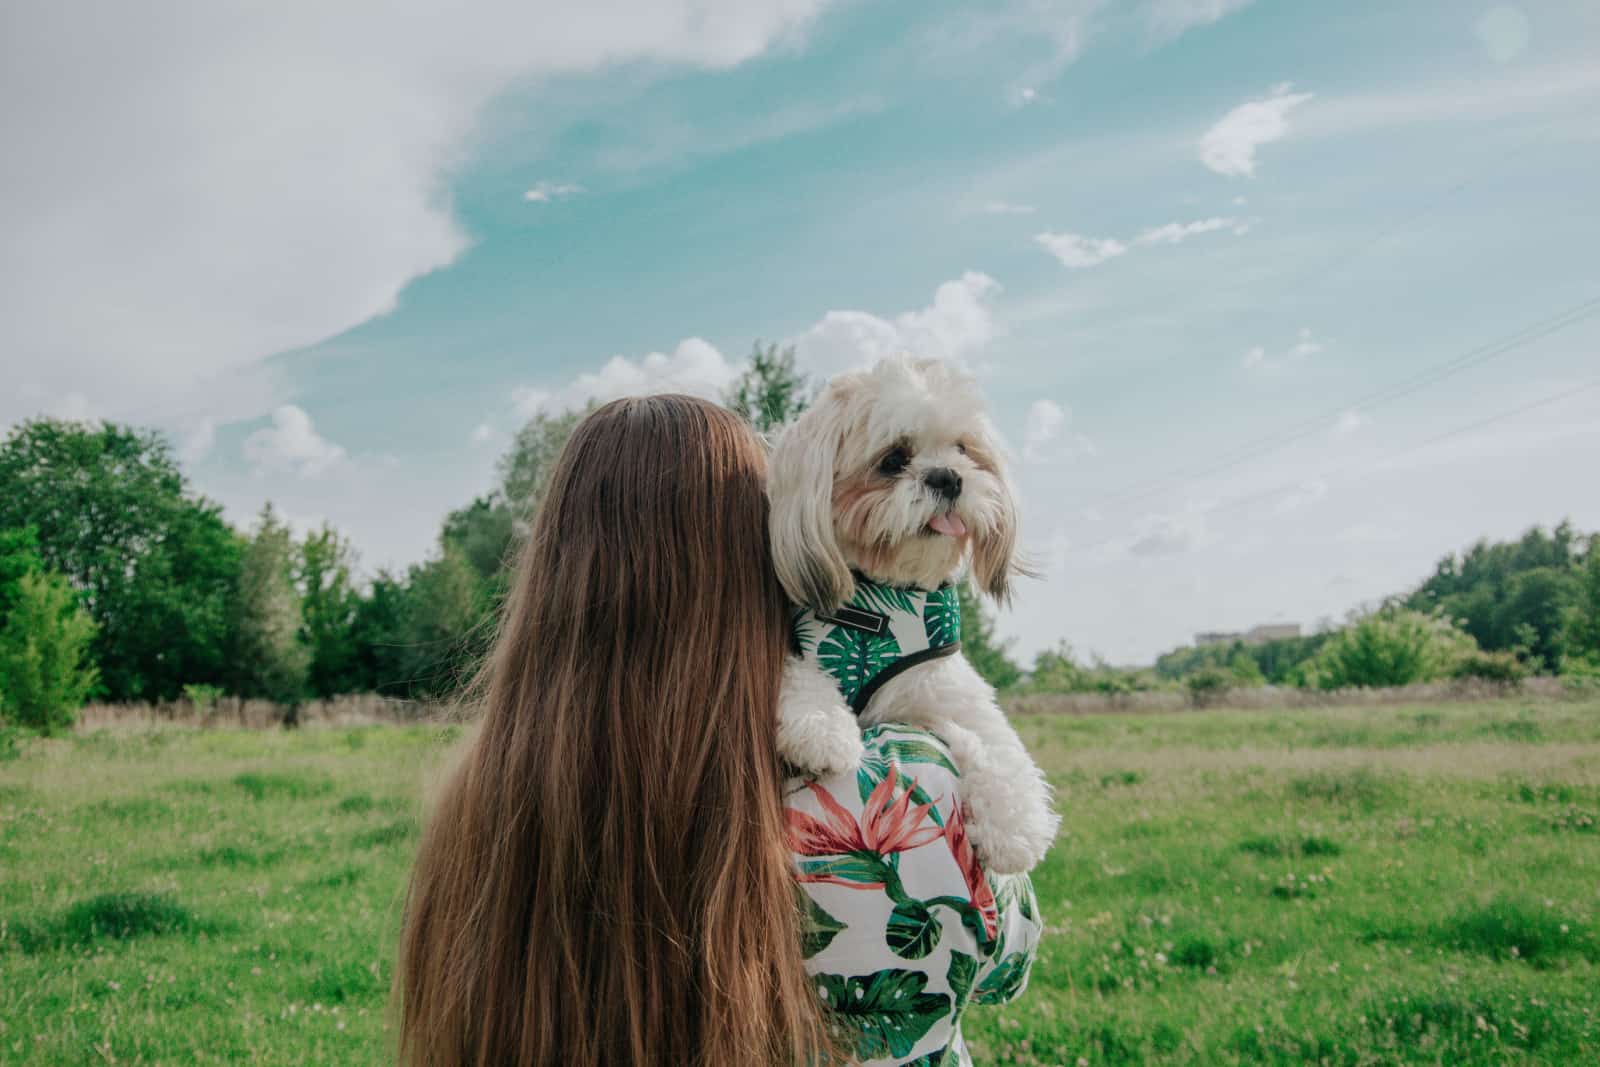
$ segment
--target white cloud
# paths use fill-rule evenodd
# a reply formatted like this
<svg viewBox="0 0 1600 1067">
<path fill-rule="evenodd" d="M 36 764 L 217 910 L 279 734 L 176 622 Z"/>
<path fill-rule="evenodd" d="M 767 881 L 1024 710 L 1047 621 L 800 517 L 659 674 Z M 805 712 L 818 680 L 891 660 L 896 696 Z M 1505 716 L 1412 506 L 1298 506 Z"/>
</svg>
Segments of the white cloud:
<svg viewBox="0 0 1600 1067">
<path fill-rule="evenodd" d="M 1097 455 L 1098 449 L 1086 435 L 1068 429 L 1071 419 L 1071 411 L 1047 398 L 1040 398 L 1030 405 L 1025 418 L 1023 433 L 1023 457 L 1026 462 L 1057 461 L 1083 455 Z"/>
<path fill-rule="evenodd" d="M 997 331 L 990 303 L 1001 287 L 991 276 L 970 270 L 957 279 L 940 284 L 930 305 L 886 319 L 862 310 L 830 310 L 814 325 L 791 340 L 800 362 L 810 372 L 825 376 L 872 362 L 884 356 L 907 350 L 915 355 L 961 361 L 991 342 Z"/>
<path fill-rule="evenodd" d="M 489 442 L 495 438 L 496 432 L 492 425 L 486 422 L 482 422 L 476 427 L 471 435 L 471 439 L 474 444 L 481 445 Z"/>
<path fill-rule="evenodd" d="M 16 386 L 16 395 L 22 406 L 13 416 L 41 414 L 54 418 L 72 421 L 87 421 L 105 417 L 104 413 L 77 390 L 53 391 L 36 382 L 25 380 Z M 5 410 L 0 408 L 0 429 L 7 427 L 10 421 Z"/>
<path fill-rule="evenodd" d="M 1026 418 L 1024 436 L 1024 458 L 1031 460 L 1037 457 L 1041 449 L 1055 438 L 1067 421 L 1067 414 L 1061 406 L 1045 397 L 1037 400 L 1029 407 Z"/>
<path fill-rule="evenodd" d="M 1113 238 L 1095 238 L 1067 232 L 1056 233 L 1042 232 L 1035 235 L 1034 240 L 1052 254 L 1065 266 L 1071 269 L 1083 269 L 1099 265 L 1109 259 L 1125 254 L 1129 246 Z"/>
<path fill-rule="evenodd" d="M 1177 244 L 1192 236 L 1232 228 L 1237 233 L 1245 232 L 1239 227 L 1248 225 L 1232 217 L 1213 217 L 1186 223 L 1171 223 L 1145 229 L 1132 242 L 1141 245 L 1166 244 Z"/>
<path fill-rule="evenodd" d="M 990 276 L 969 271 L 960 278 L 939 285 L 930 305 L 886 319 L 865 311 L 839 310 L 827 312 L 815 325 L 786 342 L 794 346 L 798 363 L 807 373 L 827 377 L 900 352 L 959 361 L 976 353 L 996 335 L 990 302 L 1000 287 Z M 564 386 L 526 385 L 512 391 L 512 406 L 518 418 L 573 409 L 623 396 L 665 392 L 681 392 L 718 399 L 742 370 L 742 365 L 726 358 L 717 348 L 699 337 L 682 341 L 671 354 L 651 353 L 637 360 L 617 355 L 594 372 L 583 373 Z"/>
<path fill-rule="evenodd" d="M 1003 200 L 993 200 L 985 203 L 980 209 L 984 214 L 997 215 L 1031 215 L 1037 210 L 1034 205 L 1015 203 Z"/>
<path fill-rule="evenodd" d="M 546 390 L 520 385 L 512 390 L 512 406 L 520 418 L 526 419 L 546 410 L 556 410 L 550 407 L 552 393 Z"/>
<path fill-rule="evenodd" d="M 524 193 L 524 199 L 529 202 L 546 203 L 580 194 L 586 191 L 584 187 L 578 184 L 540 181 Z"/>
<path fill-rule="evenodd" d="M 9 91 L 0 95 L 0 127 L 7 132 L 7 163 L 0 181 L 0 317 L 9 333 L 0 373 L 13 382 L 34 381 L 51 397 L 77 390 L 112 416 L 149 421 L 184 412 L 191 381 L 254 366 L 272 354 L 317 342 L 391 309 L 407 282 L 452 262 L 469 243 L 447 197 L 449 173 L 467 158 L 475 121 L 485 104 L 516 84 L 638 61 L 725 68 L 754 56 L 793 34 L 820 10 L 826 0 L 608 0 L 604 2 L 482 0 L 453 7 L 372 0 L 277 6 L 258 19 L 200 0 L 167 0 L 157 5 L 108 4 L 94 11 L 92 33 L 73 5 L 33 3 L 7 15 L 0 53 Z M 0 390 L 0 420 L 37 411 L 13 390 Z"/>
<path fill-rule="evenodd" d="M 1043 58 L 1024 65 L 1017 80 L 1019 87 L 1018 96 L 1024 105 L 1037 99 L 1037 87 L 1053 82 L 1081 53 L 1094 32 L 1098 13 L 1107 6 L 1107 0 L 1022 0 L 1010 5 L 992 5 L 1006 12 L 999 17 L 1012 23 L 1012 29 L 1021 31 L 1031 45 L 1030 52 L 1042 47 L 1044 54 Z"/>
<path fill-rule="evenodd" d="M 296 405 L 287 404 L 274 409 L 271 418 L 272 425 L 255 431 L 246 438 L 243 445 L 244 455 L 257 473 L 293 473 L 303 477 L 317 477 L 342 462 L 345 457 L 344 449 L 322 437 L 316 430 L 309 414 Z"/>
<path fill-rule="evenodd" d="M 1160 41 L 1172 40 L 1191 29 L 1212 24 L 1250 5 L 1254 0 L 1155 0 L 1146 8 L 1146 22 L 1153 37 Z"/>
<path fill-rule="evenodd" d="M 1267 97 L 1250 101 L 1233 109 L 1204 134 L 1199 145 L 1201 162 L 1210 170 L 1226 176 L 1254 176 L 1257 148 L 1280 139 L 1289 132 L 1288 117 L 1292 111 L 1313 97 L 1311 93 L 1292 93 L 1288 82 L 1275 87 Z"/>
<path fill-rule="evenodd" d="M 1368 421 L 1367 417 L 1357 410 L 1352 409 L 1341 414 L 1334 427 L 1334 434 L 1341 437 L 1348 436 L 1360 430 Z"/>
<path fill-rule="evenodd" d="M 1129 554 L 1142 557 L 1155 557 L 1179 555 L 1192 551 L 1204 542 L 1206 526 L 1203 514 L 1186 514 L 1160 514 L 1143 516 L 1135 525 L 1134 535 L 1126 547 Z"/>
<path fill-rule="evenodd" d="M 1474 32 L 1488 57 L 1497 64 L 1504 64 L 1519 56 L 1527 47 L 1530 37 L 1530 25 L 1528 17 L 1520 8 L 1509 6 L 1497 6 L 1484 12 L 1474 24 Z"/>
<path fill-rule="evenodd" d="M 1313 340 L 1312 331 L 1307 327 L 1302 327 L 1299 331 L 1296 342 L 1290 349 L 1290 357 L 1299 358 L 1319 353 L 1325 349 L 1324 343 Z"/>
<path fill-rule="evenodd" d="M 513 391 L 513 404 L 519 415 L 526 418 L 540 412 L 555 412 L 580 409 L 590 402 L 601 403 L 621 397 L 673 392 L 718 399 L 739 372 L 739 367 L 729 361 L 713 346 L 701 338 L 694 337 L 682 341 L 671 354 L 652 352 L 637 360 L 615 356 L 595 372 L 582 374 L 564 387 L 553 390 L 524 387 Z"/>
<path fill-rule="evenodd" d="M 212 416 L 203 416 L 192 423 L 181 436 L 178 448 L 178 455 L 184 466 L 191 466 L 199 462 L 209 455 L 214 445 L 218 420 Z"/>
<path fill-rule="evenodd" d="M 1096 238 L 1068 232 L 1040 232 L 1033 239 L 1070 269 L 1087 269 L 1123 255 L 1136 247 L 1179 244 L 1193 236 L 1229 229 L 1238 236 L 1248 231 L 1249 223 L 1230 216 L 1218 216 L 1185 223 L 1174 222 L 1144 229 L 1127 241 L 1114 238 Z"/>
<path fill-rule="evenodd" d="M 1248 370 L 1266 372 L 1283 370 L 1293 364 L 1325 350 L 1326 343 L 1315 338 L 1309 327 L 1302 327 L 1297 333 L 1295 342 L 1279 356 L 1269 356 L 1265 347 L 1257 345 L 1247 350 L 1241 360 L 1241 365 Z"/>
</svg>

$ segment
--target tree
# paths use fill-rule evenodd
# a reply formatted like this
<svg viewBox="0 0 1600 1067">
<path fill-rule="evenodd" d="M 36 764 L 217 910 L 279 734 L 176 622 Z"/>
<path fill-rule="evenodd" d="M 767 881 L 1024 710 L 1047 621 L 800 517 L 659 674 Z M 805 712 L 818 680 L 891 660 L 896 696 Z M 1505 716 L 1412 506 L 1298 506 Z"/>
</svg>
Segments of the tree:
<svg viewBox="0 0 1600 1067">
<path fill-rule="evenodd" d="M 35 570 L 23 574 L 16 584 L 15 596 L 0 631 L 0 710 L 17 723 L 48 733 L 71 726 L 74 716 L 96 684 L 97 673 L 89 654 L 96 624 L 83 609 L 71 585 L 63 576 Z"/>
<path fill-rule="evenodd" d="M 175 698 L 185 683 L 214 683 L 226 676 L 228 610 L 238 574 L 240 543 L 214 504 L 191 495 L 164 439 L 155 433 L 106 423 L 92 425 L 40 418 L 14 427 L 0 445 L 0 529 L 33 528 L 43 565 L 68 579 L 97 625 L 94 650 L 107 696 L 114 700 Z"/>
<path fill-rule="evenodd" d="M 448 696 L 469 680 L 489 645 L 495 605 L 489 598 L 491 591 L 478 581 L 472 568 L 461 555 L 446 548 L 439 557 L 412 568 L 407 580 L 409 608 L 405 630 L 404 676 L 413 695 L 435 697 Z"/>
<path fill-rule="evenodd" d="M 255 530 L 243 555 L 235 597 L 234 638 L 235 691 L 244 696 L 264 698 L 290 707 L 286 723 L 295 722 L 293 711 L 304 698 L 311 652 L 301 640 L 301 604 L 293 581 L 294 545 L 289 529 L 277 518 L 269 502 L 260 512 Z"/>
<path fill-rule="evenodd" d="M 1459 556 L 1449 555 L 1439 562 L 1433 574 L 1401 602 L 1406 607 L 1425 612 L 1439 611 L 1457 622 L 1484 650 L 1515 652 L 1535 667 L 1555 665 L 1559 661 L 1566 609 L 1578 593 L 1580 536 L 1570 523 L 1564 521 L 1548 533 L 1541 527 L 1530 528 L 1517 541 L 1493 543 L 1481 540 Z"/>
<path fill-rule="evenodd" d="M 499 600 L 507 588 L 506 571 L 517 548 L 530 529 L 533 517 L 546 494 L 554 465 L 576 425 L 590 409 L 579 411 L 535 414 L 517 433 L 509 450 L 498 462 L 499 484 L 491 492 L 448 514 L 440 532 L 441 549 L 464 560 L 488 587 L 491 600 Z"/>
<path fill-rule="evenodd" d="M 1562 632 L 1563 670 L 1568 669 L 1568 664 L 1600 669 L 1600 535 L 1595 535 L 1590 541 L 1586 559 L 1573 600 L 1567 611 Z"/>
<path fill-rule="evenodd" d="M 988 616 L 978 596 L 965 581 L 958 586 L 962 633 L 962 652 L 978 673 L 997 689 L 1004 689 L 1016 684 L 1021 678 L 1022 672 L 1009 657 L 1006 650 L 1009 644 L 996 639 L 992 620 Z"/>
<path fill-rule="evenodd" d="M 1237 688 L 1251 688 L 1267 685 L 1267 679 L 1258 662 L 1246 649 L 1240 648 L 1229 658 L 1227 669 L 1230 686 Z"/>
<path fill-rule="evenodd" d="M 547 492 L 556 461 L 578 423 L 593 409 L 591 405 L 583 409 L 551 414 L 541 412 L 533 416 L 518 432 L 509 451 L 499 462 L 500 494 L 507 504 L 518 536 L 523 535 Z"/>
<path fill-rule="evenodd" d="M 409 607 L 408 594 L 405 578 L 384 570 L 374 576 L 355 607 L 351 628 L 351 641 L 355 651 L 354 672 L 360 681 L 359 690 L 405 696 L 411 691 L 404 681 L 409 677 L 402 662 Z"/>
<path fill-rule="evenodd" d="M 301 640 L 309 649 L 308 689 L 322 698 L 362 690 L 353 631 L 359 596 L 351 580 L 356 561 L 353 547 L 327 524 L 305 537 L 296 550 L 295 577 L 301 604 Z"/>
<path fill-rule="evenodd" d="M 1037 692 L 1081 692 L 1091 690 L 1089 672 L 1076 662 L 1073 650 L 1064 640 L 1054 649 L 1042 651 L 1036 655 L 1033 667 L 1027 679 L 1027 689 Z"/>
<path fill-rule="evenodd" d="M 39 554 L 36 535 L 30 526 L 12 529 L 0 529 L 0 626 L 4 622 L 20 593 L 20 582 L 25 576 L 43 571 L 44 567 L 42 559 Z"/>
<path fill-rule="evenodd" d="M 1400 686 L 1447 677 L 1478 648 L 1471 638 L 1442 616 L 1400 608 L 1387 608 L 1362 617 L 1331 636 L 1314 659 L 1307 664 L 1306 680 L 1320 689 Z"/>
<path fill-rule="evenodd" d="M 512 550 L 518 539 L 518 525 L 503 493 L 497 490 L 486 496 L 477 497 L 469 505 L 448 513 L 441 528 L 440 541 L 462 556 L 482 579 L 489 580 L 499 575 L 509 566 Z"/>
<path fill-rule="evenodd" d="M 775 343 L 764 346 L 758 340 L 753 347 L 748 367 L 725 392 L 724 405 L 746 419 L 759 433 L 769 433 L 800 414 L 808 406 L 810 398 L 807 378 L 797 371 L 794 346 L 781 348 Z"/>
</svg>

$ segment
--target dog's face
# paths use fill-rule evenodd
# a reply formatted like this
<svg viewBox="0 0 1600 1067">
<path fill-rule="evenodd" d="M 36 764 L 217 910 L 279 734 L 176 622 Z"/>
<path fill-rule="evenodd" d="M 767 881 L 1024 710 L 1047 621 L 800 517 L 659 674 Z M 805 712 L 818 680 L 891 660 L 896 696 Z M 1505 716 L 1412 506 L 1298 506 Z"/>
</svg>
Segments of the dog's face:
<svg viewBox="0 0 1600 1067">
<path fill-rule="evenodd" d="M 833 380 L 810 408 L 782 434 L 772 457 L 770 482 L 774 557 L 779 576 L 793 600 L 824 610 L 833 609 L 853 594 L 852 568 L 879 582 L 932 588 L 954 576 L 968 559 L 980 587 L 1001 600 L 1007 596 L 1013 570 L 1016 518 L 1013 494 L 1004 472 L 999 445 L 971 377 L 942 362 L 897 357 Z"/>
</svg>

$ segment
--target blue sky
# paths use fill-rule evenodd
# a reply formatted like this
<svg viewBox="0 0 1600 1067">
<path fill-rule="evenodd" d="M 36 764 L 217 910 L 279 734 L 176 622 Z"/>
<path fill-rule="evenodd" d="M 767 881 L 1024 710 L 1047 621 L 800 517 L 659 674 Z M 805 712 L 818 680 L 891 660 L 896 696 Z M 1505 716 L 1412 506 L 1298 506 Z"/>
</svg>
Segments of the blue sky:
<svg viewBox="0 0 1600 1067">
<path fill-rule="evenodd" d="M 4 179 L 15 242 L 4 263 L 7 319 L 19 324 L 0 423 L 42 411 L 143 421 L 171 432 L 198 486 L 242 522 L 268 497 L 301 525 L 330 520 L 353 537 L 370 568 L 425 556 L 444 512 L 489 487 L 494 459 L 527 413 L 641 388 L 717 390 L 757 338 L 796 343 L 805 369 L 820 377 L 899 346 L 963 361 L 979 375 L 1015 454 L 1029 550 L 1044 572 L 1000 622 L 1025 657 L 1060 640 L 1119 662 L 1144 660 L 1202 630 L 1332 617 L 1419 579 L 1443 551 L 1564 517 L 1600 529 L 1600 500 L 1584 486 L 1600 455 L 1600 314 L 1584 317 L 1600 294 L 1600 119 L 1600 10 L 1591 5 L 1158 0 L 974 5 L 783 0 L 681 5 L 455 4 L 448 15 L 379 7 L 386 31 L 358 16 L 283 12 L 255 25 L 175 6 L 176 36 L 143 19 L 86 46 L 48 5 L 10 15 L 13 77 L 36 103 L 3 105 L 28 161 Z"/>
</svg>

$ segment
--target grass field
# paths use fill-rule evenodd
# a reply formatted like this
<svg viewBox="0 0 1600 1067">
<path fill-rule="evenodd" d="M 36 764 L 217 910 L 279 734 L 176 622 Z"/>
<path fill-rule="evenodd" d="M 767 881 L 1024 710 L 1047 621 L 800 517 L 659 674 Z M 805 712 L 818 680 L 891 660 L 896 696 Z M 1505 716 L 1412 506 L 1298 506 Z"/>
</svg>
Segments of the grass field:
<svg viewBox="0 0 1600 1067">
<path fill-rule="evenodd" d="M 1050 931 L 1028 994 L 1011 1007 L 971 1012 L 968 1033 L 980 1062 L 1040 1064 L 1600 1063 L 1600 703 L 1506 702 L 1466 706 L 1025 718 L 1019 724 L 1058 787 L 1064 835 L 1035 878 Z M 0 770 L 0 1063 L 382 1063 L 390 950 L 426 769 L 437 764 L 455 734 L 435 727 L 378 727 L 277 732 L 154 730 L 31 742 Z"/>
</svg>

